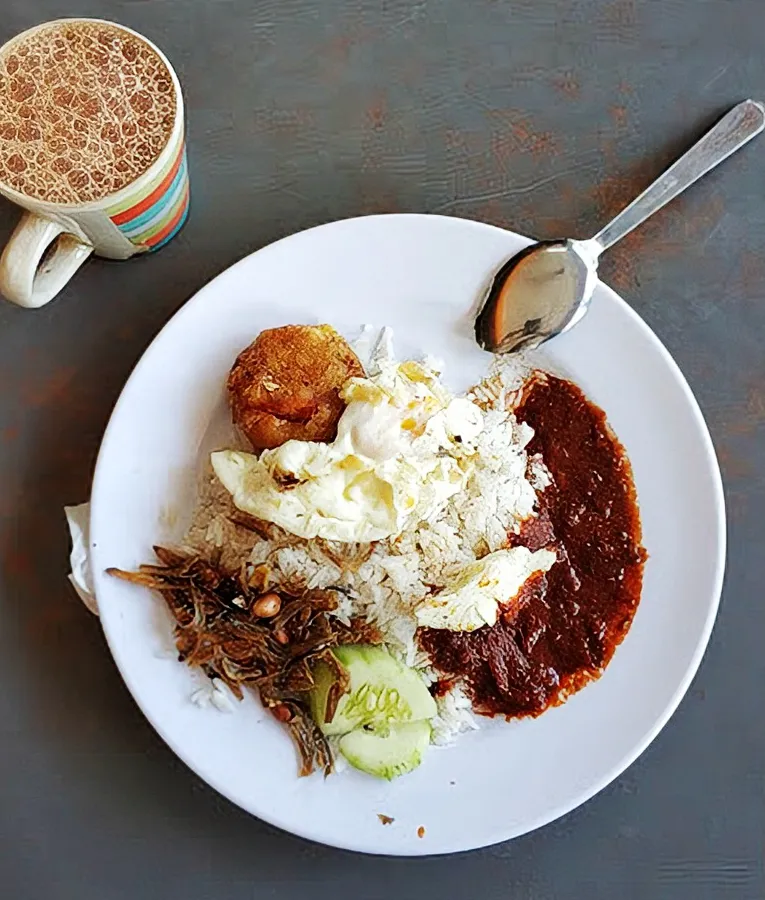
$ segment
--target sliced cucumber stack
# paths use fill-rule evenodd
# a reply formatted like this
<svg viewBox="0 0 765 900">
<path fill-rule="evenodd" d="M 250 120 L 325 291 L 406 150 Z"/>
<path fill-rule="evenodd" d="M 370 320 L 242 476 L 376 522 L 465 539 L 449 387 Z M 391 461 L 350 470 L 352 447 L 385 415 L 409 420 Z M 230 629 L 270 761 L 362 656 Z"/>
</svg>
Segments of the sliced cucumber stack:
<svg viewBox="0 0 765 900">
<path fill-rule="evenodd" d="M 349 675 L 349 687 L 340 699 L 331 720 L 327 722 L 327 708 L 330 692 L 337 678 L 335 670 L 322 661 L 314 668 L 315 685 L 311 698 L 313 717 L 325 735 L 340 737 L 339 750 L 353 766 L 375 776 L 390 779 L 417 768 L 430 739 L 429 719 L 436 715 L 436 704 L 418 674 L 401 663 L 380 647 L 364 645 L 350 645 L 334 648 L 333 654 Z"/>
</svg>

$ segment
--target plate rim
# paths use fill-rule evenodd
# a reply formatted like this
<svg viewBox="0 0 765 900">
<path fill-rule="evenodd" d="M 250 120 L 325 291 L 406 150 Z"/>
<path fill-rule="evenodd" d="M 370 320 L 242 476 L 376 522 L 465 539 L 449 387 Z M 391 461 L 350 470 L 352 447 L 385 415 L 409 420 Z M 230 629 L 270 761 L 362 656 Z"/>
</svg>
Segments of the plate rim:
<svg viewBox="0 0 765 900">
<path fill-rule="evenodd" d="M 697 427 L 711 478 L 711 496 L 715 513 L 714 526 L 717 549 L 710 603 L 697 644 L 683 675 L 662 712 L 640 741 L 591 786 L 576 795 L 576 799 L 556 806 L 553 812 L 542 814 L 519 830 L 499 835 L 493 840 L 464 841 L 452 849 L 431 850 L 425 841 L 394 850 L 374 849 L 362 841 L 356 844 L 352 839 L 343 842 L 323 837 L 311 829 L 288 825 L 269 809 L 254 811 L 242 805 L 239 800 L 207 773 L 203 775 L 189 762 L 183 749 L 145 709 L 113 649 L 109 634 L 101 619 L 101 626 L 110 652 L 123 682 L 139 709 L 162 740 L 187 768 L 240 809 L 285 832 L 319 844 L 376 856 L 407 857 L 454 854 L 491 846 L 520 837 L 559 819 L 590 800 L 630 767 L 657 737 L 677 709 L 695 677 L 707 648 L 719 609 L 725 573 L 727 548 L 727 520 L 722 475 L 710 432 L 698 402 L 680 367 L 658 336 L 634 309 L 609 285 L 599 280 L 598 284 L 632 321 L 660 354 L 681 390 Z M 425 213 L 383 213 L 333 220 L 284 236 L 249 253 L 225 268 L 203 285 L 175 311 L 154 336 L 133 367 L 123 386 L 113 407 L 99 447 L 91 489 L 91 500 L 98 495 L 113 427 L 132 382 L 153 355 L 162 336 L 183 317 L 193 314 L 195 307 L 203 302 L 217 281 L 239 267 L 244 267 L 251 258 L 314 232 L 371 219 L 442 220 L 454 226 L 501 232 L 527 244 L 533 240 L 512 230 L 466 218 Z M 96 519 L 96 504 L 92 502 L 90 513 L 90 551 L 95 549 L 93 524 Z"/>
</svg>

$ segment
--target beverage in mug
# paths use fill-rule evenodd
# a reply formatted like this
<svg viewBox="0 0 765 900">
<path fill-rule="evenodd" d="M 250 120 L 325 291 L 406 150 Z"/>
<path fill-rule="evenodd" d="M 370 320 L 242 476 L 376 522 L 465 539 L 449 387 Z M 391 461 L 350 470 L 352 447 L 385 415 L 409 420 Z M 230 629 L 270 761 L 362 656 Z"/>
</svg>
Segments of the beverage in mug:
<svg viewBox="0 0 765 900">
<path fill-rule="evenodd" d="M 164 246 L 180 229 L 188 212 L 188 185 L 184 140 L 183 103 L 177 76 L 160 50 L 143 37 L 120 25 L 93 19 L 63 19 L 32 28 L 0 47 L 0 192 L 26 211 L 0 260 L 0 290 L 8 299 L 25 306 L 40 306 L 56 295 L 91 252 L 119 260 Z"/>
</svg>

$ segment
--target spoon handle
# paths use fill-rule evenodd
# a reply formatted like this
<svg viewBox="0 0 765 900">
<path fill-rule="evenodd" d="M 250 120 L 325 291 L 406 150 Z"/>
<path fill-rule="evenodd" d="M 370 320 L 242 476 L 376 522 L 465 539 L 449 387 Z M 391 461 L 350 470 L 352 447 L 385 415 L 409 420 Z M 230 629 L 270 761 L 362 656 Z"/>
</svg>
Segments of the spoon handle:
<svg viewBox="0 0 765 900">
<path fill-rule="evenodd" d="M 592 240 L 600 246 L 600 252 L 610 247 L 687 188 L 762 131 L 765 126 L 765 107 L 759 102 L 746 100 L 733 108 L 706 134 L 638 197 L 601 230 Z"/>
</svg>

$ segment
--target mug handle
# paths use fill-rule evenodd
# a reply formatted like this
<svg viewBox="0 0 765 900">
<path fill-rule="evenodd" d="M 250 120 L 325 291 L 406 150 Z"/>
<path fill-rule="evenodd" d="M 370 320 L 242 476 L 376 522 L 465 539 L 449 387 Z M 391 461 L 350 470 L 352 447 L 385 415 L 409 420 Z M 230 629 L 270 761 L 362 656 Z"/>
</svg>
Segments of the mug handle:
<svg viewBox="0 0 765 900">
<path fill-rule="evenodd" d="M 93 247 L 66 231 L 65 226 L 26 211 L 13 233 L 0 258 L 0 292 L 4 297 L 20 306 L 28 308 L 38 308 L 49 302 L 58 294 L 93 251 Z M 44 254 L 55 241 L 55 246 L 43 261 Z"/>
</svg>

